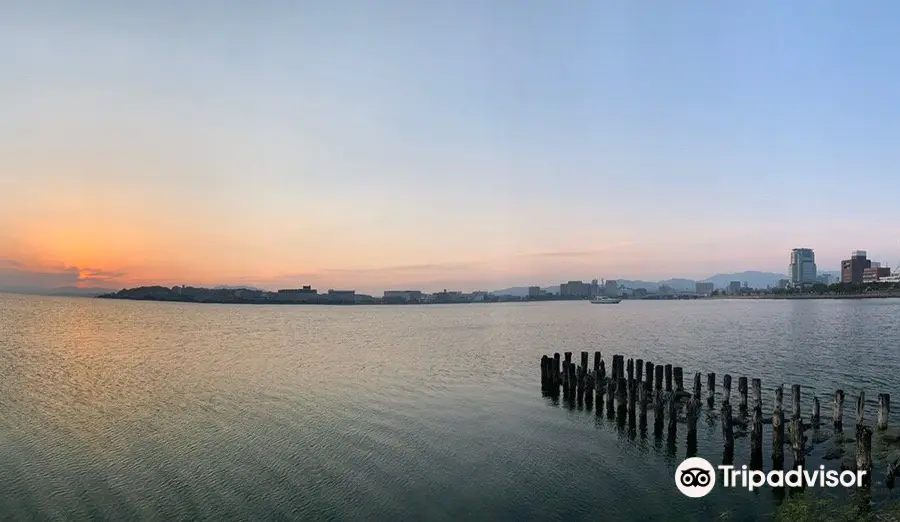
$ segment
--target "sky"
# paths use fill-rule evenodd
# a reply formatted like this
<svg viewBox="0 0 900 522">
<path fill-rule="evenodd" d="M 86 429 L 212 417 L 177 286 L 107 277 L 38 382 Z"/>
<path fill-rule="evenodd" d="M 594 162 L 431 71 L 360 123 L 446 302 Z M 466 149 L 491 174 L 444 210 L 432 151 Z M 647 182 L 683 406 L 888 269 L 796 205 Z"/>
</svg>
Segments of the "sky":
<svg viewBox="0 0 900 522">
<path fill-rule="evenodd" d="M 653 280 L 749 270 L 787 272 L 791 247 L 815 248 L 819 269 L 835 269 L 856 248 L 894 267 L 900 260 L 900 96 L 900 3 L 817 0 L 736 2 L 466 0 L 448 1 L 99 1 L 16 0 L 3 4 L 0 29 L 0 285 L 121 287 L 149 284 L 236 284 L 278 288 L 306 285 L 376 292 L 386 289 L 489 289 L 599 277 Z"/>
</svg>

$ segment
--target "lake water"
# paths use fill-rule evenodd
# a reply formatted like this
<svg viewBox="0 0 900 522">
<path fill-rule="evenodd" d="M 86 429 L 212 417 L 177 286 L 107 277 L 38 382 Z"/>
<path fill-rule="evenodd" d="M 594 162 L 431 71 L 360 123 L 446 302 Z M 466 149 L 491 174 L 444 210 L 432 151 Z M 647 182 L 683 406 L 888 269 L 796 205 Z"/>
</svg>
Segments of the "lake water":
<svg viewBox="0 0 900 522">
<path fill-rule="evenodd" d="M 624 302 L 616 306 L 592 306 L 585 302 L 377 307 L 206 305 L 0 295 L 0 515 L 9 519 L 206 520 L 713 520 L 730 511 L 731 520 L 754 519 L 774 512 L 776 492 L 717 489 L 705 499 L 686 499 L 674 488 L 673 471 L 686 454 L 683 425 L 673 448 L 650 434 L 630 433 L 602 415 L 570 408 L 541 396 L 539 356 L 559 351 L 602 350 L 608 366 L 612 354 L 684 366 L 686 386 L 695 371 L 733 374 L 735 394 L 738 376 L 762 377 L 764 411 L 771 412 L 772 386 L 804 384 L 804 413 L 814 392 L 823 401 L 823 416 L 830 415 L 829 398 L 839 386 L 848 392 L 845 416 L 850 419 L 857 390 L 866 390 L 872 419 L 876 394 L 900 389 L 900 300 Z M 722 457 L 721 427 L 700 422 L 698 455 L 718 464 Z M 748 463 L 747 438 L 736 441 L 735 462 Z M 767 463 L 771 450 L 768 431 L 763 444 Z"/>
</svg>

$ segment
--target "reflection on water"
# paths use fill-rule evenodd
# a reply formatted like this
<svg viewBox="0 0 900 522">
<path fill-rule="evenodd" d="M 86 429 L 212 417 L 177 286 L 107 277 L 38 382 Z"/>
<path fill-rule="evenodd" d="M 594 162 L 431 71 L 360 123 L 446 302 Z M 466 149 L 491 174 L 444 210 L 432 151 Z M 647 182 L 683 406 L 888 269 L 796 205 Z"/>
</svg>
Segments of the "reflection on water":
<svg viewBox="0 0 900 522">
<path fill-rule="evenodd" d="M 600 350 L 608 362 L 614 353 L 684 368 L 686 376 L 698 371 L 762 378 L 764 411 L 770 412 L 775 385 L 802 383 L 804 405 L 818 395 L 825 415 L 836 388 L 841 387 L 852 397 L 865 388 L 872 419 L 878 393 L 897 389 L 900 377 L 889 370 L 900 363 L 897 301 L 759 301 L 627 302 L 612 308 L 573 302 L 415 307 L 322 307 L 201 305 L 0 295 L 0 466 L 0 512 L 10 518 L 221 520 L 225 518 L 311 520 L 530 520 L 586 518 L 608 520 L 715 519 L 726 511 L 739 520 L 773 512 L 773 500 L 784 494 L 718 490 L 701 500 L 682 498 L 673 485 L 674 470 L 684 457 L 695 455 L 717 462 L 750 463 L 748 437 L 737 438 L 732 455 L 723 447 L 720 425 L 702 410 L 696 439 L 688 440 L 682 423 L 672 439 L 649 406 L 647 419 L 624 416 L 593 400 L 569 402 L 541 393 L 538 361 L 543 353 Z M 764 456 L 772 455 L 770 431 L 764 431 Z"/>
</svg>

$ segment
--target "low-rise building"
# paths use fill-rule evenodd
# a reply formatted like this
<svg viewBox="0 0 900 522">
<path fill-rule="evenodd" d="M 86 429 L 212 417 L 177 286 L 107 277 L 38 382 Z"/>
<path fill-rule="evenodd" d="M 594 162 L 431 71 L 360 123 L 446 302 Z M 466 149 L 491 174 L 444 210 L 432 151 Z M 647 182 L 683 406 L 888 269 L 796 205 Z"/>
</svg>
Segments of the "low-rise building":
<svg viewBox="0 0 900 522">
<path fill-rule="evenodd" d="M 528 289 L 528 297 L 533 299 L 534 298 L 539 298 L 541 295 L 541 288 L 538 286 L 530 286 Z"/>
<path fill-rule="evenodd" d="M 730 281 L 727 290 L 729 294 L 739 294 L 742 287 L 742 285 L 740 281 Z"/>
<path fill-rule="evenodd" d="M 385 303 L 401 304 L 412 303 L 421 303 L 424 299 L 423 292 L 420 290 L 389 290 L 384 292 L 382 301 Z"/>
<path fill-rule="evenodd" d="M 877 267 L 872 267 L 863 269 L 862 276 L 862 283 L 872 283 L 880 281 L 882 277 L 883 278 L 890 276 L 891 272 L 890 268 L 886 267 Z"/>
<path fill-rule="evenodd" d="M 711 282 L 696 282 L 695 285 L 695 293 L 703 295 L 708 295 L 712 294 L 715 285 Z"/>
</svg>

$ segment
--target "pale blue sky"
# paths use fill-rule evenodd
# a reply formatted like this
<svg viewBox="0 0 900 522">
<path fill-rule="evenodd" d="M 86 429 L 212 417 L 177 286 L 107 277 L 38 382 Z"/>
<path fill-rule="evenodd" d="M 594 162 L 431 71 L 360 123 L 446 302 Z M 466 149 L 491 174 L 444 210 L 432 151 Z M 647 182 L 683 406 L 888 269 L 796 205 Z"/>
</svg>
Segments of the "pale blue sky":
<svg viewBox="0 0 900 522">
<path fill-rule="evenodd" d="M 832 269 L 854 248 L 894 265 L 900 259 L 899 146 L 900 5 L 892 2 L 576 2 L 526 1 L 236 2 L 47 2 L 35 0 L 4 7 L 0 21 L 0 93 L 7 108 L 0 120 L 0 247 L 10 251 L 6 258 L 115 272 L 125 281 L 253 281 L 275 285 L 304 281 L 335 286 L 487 286 L 603 276 L 636 278 L 695 277 L 748 269 L 786 271 L 791 246 L 816 248 L 820 267 Z"/>
</svg>

